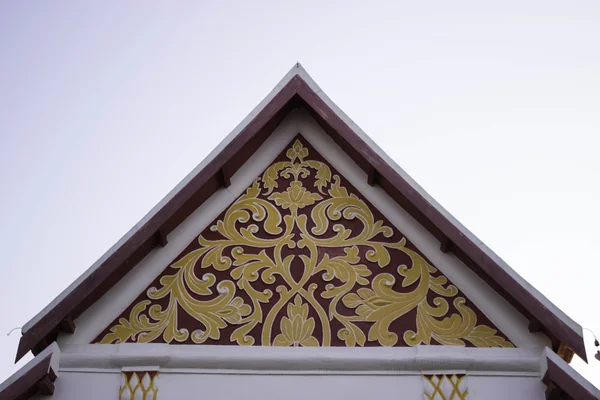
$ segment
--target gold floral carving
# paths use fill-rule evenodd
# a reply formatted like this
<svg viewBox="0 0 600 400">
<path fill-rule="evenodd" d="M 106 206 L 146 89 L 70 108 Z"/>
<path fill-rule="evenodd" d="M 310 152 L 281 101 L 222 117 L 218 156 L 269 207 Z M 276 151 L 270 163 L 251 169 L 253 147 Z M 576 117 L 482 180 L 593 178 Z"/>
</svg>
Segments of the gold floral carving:
<svg viewBox="0 0 600 400">
<path fill-rule="evenodd" d="M 557 352 L 558 356 L 568 363 L 570 363 L 571 362 L 574 355 L 573 351 L 570 347 L 565 344 L 561 342 L 560 344 Z"/>
<path fill-rule="evenodd" d="M 308 146 L 298 138 L 283 156 L 279 157 L 198 239 L 198 244 L 175 261 L 135 304 L 98 337 L 97 343 L 149 342 L 158 341 L 169 343 L 235 343 L 242 345 L 313 346 L 378 344 L 383 346 L 433 344 L 485 347 L 514 347 L 479 311 L 396 230 L 392 228 L 364 201 L 316 154 L 311 158 Z M 189 329 L 180 323 L 180 312 L 195 320 L 196 328 Z"/>
<path fill-rule="evenodd" d="M 276 336 L 273 344 L 276 346 L 282 346 L 287 347 L 291 346 L 296 347 L 300 346 L 305 347 L 314 347 L 319 346 L 318 340 L 312 336 L 315 326 L 314 318 L 308 318 L 308 313 L 309 309 L 307 304 L 301 304 L 301 297 L 297 294 L 293 303 L 288 303 L 287 308 L 288 316 L 281 319 L 280 327 L 282 333 Z"/>
</svg>

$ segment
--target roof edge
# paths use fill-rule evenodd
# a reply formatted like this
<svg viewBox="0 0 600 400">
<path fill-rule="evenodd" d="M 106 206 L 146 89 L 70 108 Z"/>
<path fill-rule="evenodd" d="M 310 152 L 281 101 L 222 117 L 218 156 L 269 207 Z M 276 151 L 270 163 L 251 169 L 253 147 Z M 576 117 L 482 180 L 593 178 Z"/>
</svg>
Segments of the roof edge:
<svg viewBox="0 0 600 400">
<path fill-rule="evenodd" d="M 44 323 L 47 336 L 67 315 L 53 315 L 52 311 L 85 282 L 96 280 L 95 272 L 136 236 L 148 236 L 147 227 L 165 207 L 174 200 L 183 189 L 202 180 L 198 178 L 208 169 L 218 168 L 229 159 L 223 154 L 237 146 L 236 138 L 244 134 L 243 140 L 248 141 L 261 123 L 265 126 L 294 96 L 298 96 L 308 104 L 317 117 L 335 131 L 344 132 L 339 136 L 360 144 L 360 156 L 369 163 L 369 167 L 385 169 L 392 189 L 400 191 L 407 201 L 419 204 L 416 208 L 423 218 L 430 220 L 437 219 L 441 225 L 436 227 L 447 239 L 451 237 L 455 246 L 479 267 L 483 273 L 503 281 L 498 283 L 500 287 L 507 282 L 511 282 L 519 288 L 520 297 L 515 297 L 511 303 L 527 307 L 522 300 L 532 296 L 539 303 L 532 315 L 543 320 L 538 321 L 550 331 L 556 330 L 552 327 L 557 324 L 557 337 L 571 347 L 581 357 L 586 360 L 582 328 L 535 289 L 433 199 L 344 113 L 323 92 L 298 62 L 275 87 L 229 135 L 189 174 L 140 221 L 80 277 L 23 327 L 17 360 L 36 344 L 24 343 L 25 336 L 30 337 L 31 330 L 39 325 L 42 319 L 52 319 L 51 324 Z M 99 282 L 91 282 L 97 286 Z"/>
<path fill-rule="evenodd" d="M 343 123 L 380 157 L 383 162 L 387 165 L 413 190 L 444 219 L 448 222 L 448 225 L 458 230 L 460 239 L 465 239 L 483 254 L 471 257 L 477 264 L 483 264 L 488 268 L 483 268 L 484 272 L 490 267 L 495 267 L 506 273 L 508 277 L 529 293 L 550 313 L 555 316 L 579 338 L 578 344 L 568 340 L 562 340 L 570 347 L 587 363 L 587 358 L 583 338 L 583 330 L 581 326 L 561 310 L 523 278 L 500 257 L 463 225 L 430 195 L 382 149 L 347 115 L 316 85 L 310 76 L 305 82 L 315 93 L 334 113 Z M 459 243 L 452 243 L 458 246 Z"/>
<path fill-rule="evenodd" d="M 16 372 L 0 385 L 0 399 L 28 398 L 36 394 L 48 395 L 52 395 L 54 391 L 54 384 L 59 368 L 60 350 L 56 342 L 54 342 Z"/>
<path fill-rule="evenodd" d="M 510 275 L 517 282 L 545 304 L 546 304 L 551 311 L 562 319 L 572 329 L 578 332 L 579 336 L 583 337 L 583 331 L 582 327 L 559 308 L 521 276 L 481 240 L 477 237 L 438 202 L 423 188 L 405 171 L 382 149 L 348 116 L 319 88 L 320 93 L 319 95 L 328 106 L 332 108 L 339 117 L 344 122 L 366 143 L 403 179 L 426 201 L 492 260 L 496 264 Z"/>
<path fill-rule="evenodd" d="M 546 399 L 557 398 L 565 394 L 571 399 L 582 400 L 589 400 L 600 399 L 600 390 L 588 381 L 555 353 L 546 347 L 541 357 L 541 372 L 542 380 L 547 386 Z"/>
</svg>

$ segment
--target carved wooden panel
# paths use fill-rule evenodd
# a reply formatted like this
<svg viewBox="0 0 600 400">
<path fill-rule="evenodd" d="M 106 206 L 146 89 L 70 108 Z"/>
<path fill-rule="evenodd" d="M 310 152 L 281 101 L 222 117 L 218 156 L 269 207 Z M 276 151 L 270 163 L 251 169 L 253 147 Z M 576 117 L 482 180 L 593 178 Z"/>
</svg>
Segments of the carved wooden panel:
<svg viewBox="0 0 600 400">
<path fill-rule="evenodd" d="M 138 298 L 97 337 L 95 343 L 147 342 L 296 346 L 412 346 L 420 344 L 435 344 L 486 347 L 513 347 L 506 337 L 376 209 L 332 167 L 299 135 L 254 182 L 251 186 L 191 243 Z"/>
</svg>

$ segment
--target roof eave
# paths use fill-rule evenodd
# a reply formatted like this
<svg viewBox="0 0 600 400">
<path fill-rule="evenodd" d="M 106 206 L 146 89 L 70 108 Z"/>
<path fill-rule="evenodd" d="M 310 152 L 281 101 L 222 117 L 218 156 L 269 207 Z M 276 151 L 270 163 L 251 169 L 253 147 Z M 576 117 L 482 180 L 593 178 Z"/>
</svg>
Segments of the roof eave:
<svg viewBox="0 0 600 400">
<path fill-rule="evenodd" d="M 546 399 L 564 398 L 580 400 L 589 400 L 600 399 L 600 391 L 596 388 L 563 360 L 558 355 L 546 348 L 542 354 L 541 359 L 541 370 L 542 380 L 547 386 L 546 395 Z"/>
<path fill-rule="evenodd" d="M 60 328 L 61 322 L 78 316 L 136 264 L 136 259 L 146 254 L 185 217 L 190 208 L 194 209 L 223 184 L 246 160 L 237 155 L 245 148 L 259 145 L 273 130 L 293 105 L 303 104 L 323 128 L 367 173 L 376 174 L 378 184 L 442 242 L 450 243 L 455 254 L 529 319 L 537 321 L 546 333 L 572 348 L 576 354 L 586 360 L 581 327 L 569 318 L 532 287 L 439 205 L 354 124 L 321 90 L 301 66 L 297 63 L 275 88 L 221 144 L 156 207 L 85 274 L 29 323 L 24 328 L 17 355 L 17 360 L 37 346 L 39 351 L 48 344 Z"/>
<path fill-rule="evenodd" d="M 52 395 L 54 391 L 54 382 L 57 376 L 59 366 L 60 350 L 57 344 L 54 342 L 0 385 L 0 399 L 16 399 L 29 398 L 35 394 L 48 395 Z"/>
</svg>

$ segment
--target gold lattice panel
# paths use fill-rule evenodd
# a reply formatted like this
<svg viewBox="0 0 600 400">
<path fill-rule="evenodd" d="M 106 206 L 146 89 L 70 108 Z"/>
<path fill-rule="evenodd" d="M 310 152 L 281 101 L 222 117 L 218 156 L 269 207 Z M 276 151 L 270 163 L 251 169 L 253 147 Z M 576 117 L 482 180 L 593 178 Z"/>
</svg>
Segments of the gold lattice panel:
<svg viewBox="0 0 600 400">
<path fill-rule="evenodd" d="M 133 303 L 98 336 L 94 343 L 153 342 L 293 346 L 408 346 L 432 344 L 485 347 L 513 347 L 506 337 L 397 229 L 299 135 L 252 184 L 249 188 L 194 240 Z"/>
<path fill-rule="evenodd" d="M 135 372 L 121 372 L 122 378 L 121 386 L 119 390 L 119 400 L 157 400 L 158 390 L 158 371 L 143 371 Z"/>
<path fill-rule="evenodd" d="M 463 374 L 460 375 L 456 374 L 449 375 L 441 374 L 435 375 L 423 375 L 424 387 L 424 396 L 426 400 L 468 400 L 467 377 Z"/>
</svg>

